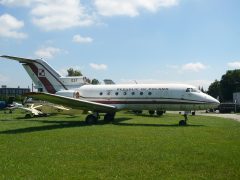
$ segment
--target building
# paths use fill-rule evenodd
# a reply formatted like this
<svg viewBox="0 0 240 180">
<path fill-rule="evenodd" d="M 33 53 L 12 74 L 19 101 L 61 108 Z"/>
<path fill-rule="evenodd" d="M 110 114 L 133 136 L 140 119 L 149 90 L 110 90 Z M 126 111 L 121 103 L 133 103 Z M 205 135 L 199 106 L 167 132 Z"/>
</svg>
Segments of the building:
<svg viewBox="0 0 240 180">
<path fill-rule="evenodd" d="M 16 97 L 21 96 L 26 93 L 29 93 L 30 91 L 30 89 L 28 88 L 19 88 L 21 87 L 15 88 L 7 88 L 7 86 L 6 85 L 2 85 L 0 89 L 0 97 Z"/>
<path fill-rule="evenodd" d="M 233 93 L 233 103 L 235 103 L 239 105 L 240 105 L 240 92 L 235 92 L 237 93 Z"/>
</svg>

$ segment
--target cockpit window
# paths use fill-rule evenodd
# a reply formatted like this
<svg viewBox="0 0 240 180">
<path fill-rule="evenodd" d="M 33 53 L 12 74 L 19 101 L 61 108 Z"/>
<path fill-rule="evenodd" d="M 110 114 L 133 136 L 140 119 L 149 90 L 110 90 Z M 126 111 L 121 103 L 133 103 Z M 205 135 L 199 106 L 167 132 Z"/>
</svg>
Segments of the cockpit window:
<svg viewBox="0 0 240 180">
<path fill-rule="evenodd" d="M 198 92 L 199 94 L 200 91 L 194 88 L 188 88 L 187 87 L 186 92 Z"/>
</svg>

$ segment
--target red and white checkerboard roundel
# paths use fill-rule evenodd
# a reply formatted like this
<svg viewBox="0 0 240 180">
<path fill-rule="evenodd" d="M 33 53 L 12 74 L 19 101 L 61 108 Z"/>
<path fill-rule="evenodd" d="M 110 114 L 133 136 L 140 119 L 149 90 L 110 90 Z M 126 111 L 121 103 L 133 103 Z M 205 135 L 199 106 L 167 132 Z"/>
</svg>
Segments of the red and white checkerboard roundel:
<svg viewBox="0 0 240 180">
<path fill-rule="evenodd" d="M 38 69 L 38 77 L 45 77 L 45 70 L 43 69 Z"/>
</svg>

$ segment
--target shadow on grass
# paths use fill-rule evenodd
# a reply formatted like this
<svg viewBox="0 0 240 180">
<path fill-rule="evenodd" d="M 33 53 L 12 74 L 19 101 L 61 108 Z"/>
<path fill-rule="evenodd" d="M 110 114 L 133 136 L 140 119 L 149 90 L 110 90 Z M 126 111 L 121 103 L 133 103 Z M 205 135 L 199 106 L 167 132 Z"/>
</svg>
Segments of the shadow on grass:
<svg viewBox="0 0 240 180">
<path fill-rule="evenodd" d="M 21 119 L 24 121 L 34 122 L 46 124 L 48 125 L 40 126 L 28 127 L 24 128 L 1 131 L 0 130 L 0 134 L 15 134 L 28 133 L 42 131 L 47 131 L 51 130 L 67 128 L 81 127 L 92 126 L 87 124 L 83 121 L 71 121 L 53 120 L 27 120 L 22 118 L 18 118 Z M 108 124 L 103 121 L 99 121 L 95 126 Z M 129 118 L 119 118 L 120 122 L 121 121 L 131 120 Z M 10 120 L 0 120 L 3 121 L 12 121 Z"/>
<path fill-rule="evenodd" d="M 189 124 L 185 126 L 179 126 L 179 124 L 144 124 L 140 123 L 142 124 L 132 123 L 123 123 L 125 122 L 122 122 L 126 120 L 116 119 L 112 124 L 120 126 L 126 126 L 141 127 L 176 127 L 180 128 L 185 127 L 202 127 L 205 125 L 193 125 Z"/>
<path fill-rule="evenodd" d="M 42 131 L 46 131 L 59 129 L 68 128 L 81 127 L 92 126 L 87 124 L 83 121 L 76 121 L 48 120 L 29 120 L 23 119 L 23 121 L 25 121 L 41 123 L 46 124 L 43 126 L 38 126 L 30 127 L 15 129 L 10 130 L 0 131 L 0 134 L 14 134 L 29 133 Z M 124 121 L 127 121 L 133 119 L 131 118 L 116 118 L 114 122 L 111 124 L 118 126 L 124 126 L 143 127 L 178 127 L 182 128 L 177 124 L 143 124 L 129 123 L 124 123 Z M 99 122 L 93 126 L 96 126 L 110 124 L 103 121 L 97 121 Z M 184 127 L 199 127 L 204 125 L 188 125 Z M 0 120 L 1 121 L 12 121 L 10 120 Z"/>
<path fill-rule="evenodd" d="M 142 114 L 138 114 L 134 116 L 141 117 L 154 118 L 159 118 L 157 119 L 164 118 L 164 115 L 160 116 L 154 115 Z M 133 113 L 133 115 L 134 115 L 134 114 Z"/>
</svg>

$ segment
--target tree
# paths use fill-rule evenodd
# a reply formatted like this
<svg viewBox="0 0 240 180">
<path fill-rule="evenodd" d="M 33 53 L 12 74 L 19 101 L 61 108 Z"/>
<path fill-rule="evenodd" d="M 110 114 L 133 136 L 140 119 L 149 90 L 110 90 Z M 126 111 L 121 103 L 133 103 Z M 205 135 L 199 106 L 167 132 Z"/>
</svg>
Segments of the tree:
<svg viewBox="0 0 240 180">
<path fill-rule="evenodd" d="M 74 68 L 70 68 L 66 71 L 68 72 L 68 76 L 82 76 L 82 75 L 81 71 L 77 70 L 72 69 Z"/>
<path fill-rule="evenodd" d="M 100 84 L 99 80 L 95 79 L 93 79 L 91 83 L 91 84 L 96 85 Z"/>
<path fill-rule="evenodd" d="M 209 86 L 208 93 L 208 94 L 215 98 L 220 97 L 221 97 L 221 96 L 220 81 L 216 80 Z"/>
<path fill-rule="evenodd" d="M 222 76 L 222 78 L 220 82 L 220 87 L 222 96 L 224 101 L 232 101 L 233 99 L 233 93 L 236 92 L 240 91 L 240 69 L 236 70 L 228 70 L 226 74 Z"/>
</svg>

